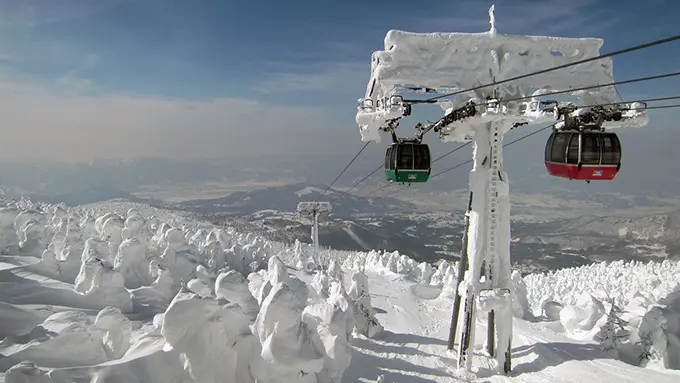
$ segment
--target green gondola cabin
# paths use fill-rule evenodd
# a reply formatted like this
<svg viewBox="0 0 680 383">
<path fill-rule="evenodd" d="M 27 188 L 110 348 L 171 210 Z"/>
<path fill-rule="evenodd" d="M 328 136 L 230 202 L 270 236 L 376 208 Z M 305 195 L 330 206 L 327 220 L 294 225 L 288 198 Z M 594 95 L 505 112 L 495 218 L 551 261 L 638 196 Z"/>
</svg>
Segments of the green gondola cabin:
<svg viewBox="0 0 680 383">
<path fill-rule="evenodd" d="M 387 180 L 399 183 L 422 183 L 427 182 L 430 176 L 431 170 L 430 152 L 427 144 L 407 142 L 408 143 L 392 143 L 387 149 L 385 157 L 385 175 Z"/>
</svg>

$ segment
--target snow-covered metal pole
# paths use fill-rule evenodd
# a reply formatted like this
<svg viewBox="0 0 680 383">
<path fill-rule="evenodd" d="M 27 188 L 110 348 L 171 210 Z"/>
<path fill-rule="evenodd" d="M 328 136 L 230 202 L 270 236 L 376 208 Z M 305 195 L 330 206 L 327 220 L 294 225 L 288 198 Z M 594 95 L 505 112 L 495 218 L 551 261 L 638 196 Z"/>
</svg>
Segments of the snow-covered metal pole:
<svg viewBox="0 0 680 383">
<path fill-rule="evenodd" d="M 315 261 L 319 261 L 319 239 L 318 235 L 319 229 L 319 219 L 322 215 L 324 216 L 330 214 L 332 210 L 329 202 L 300 202 L 297 207 L 297 212 L 305 218 L 311 220 L 312 227 L 311 230 L 311 237 Z"/>
<path fill-rule="evenodd" d="M 475 302 L 480 301 L 479 308 L 488 313 L 488 324 L 487 347 L 490 356 L 495 357 L 499 366 L 503 366 L 507 373 L 510 369 L 510 357 L 509 352 L 512 327 L 512 314 L 509 297 L 510 287 L 510 238 L 509 187 L 508 177 L 502 166 L 502 143 L 503 137 L 501 123 L 497 121 L 490 121 L 474 130 L 473 165 L 469 178 L 470 193 L 475 196 L 470 206 L 467 244 L 468 266 L 458 290 L 465 299 L 463 321 L 460 336 L 459 366 L 469 370 L 471 366 L 469 352 L 474 344 L 474 319 L 477 306 Z"/>
<path fill-rule="evenodd" d="M 463 279 L 468 266 L 467 265 L 468 257 L 467 250 L 468 236 L 470 224 L 469 219 L 472 201 L 474 196 L 470 191 L 468 199 L 468 204 L 465 215 L 464 224 L 464 230 L 462 244 L 461 258 L 458 265 L 458 278 L 456 284 L 457 287 Z M 450 327 L 448 343 L 448 350 L 453 350 L 455 346 L 456 338 L 458 334 L 458 325 L 460 314 L 462 296 L 456 292 L 454 299 L 454 303 Z"/>
<path fill-rule="evenodd" d="M 318 227 L 319 211 L 315 209 L 314 212 L 313 234 L 312 238 L 313 242 L 315 259 L 319 260 L 319 246 L 318 231 Z"/>
</svg>

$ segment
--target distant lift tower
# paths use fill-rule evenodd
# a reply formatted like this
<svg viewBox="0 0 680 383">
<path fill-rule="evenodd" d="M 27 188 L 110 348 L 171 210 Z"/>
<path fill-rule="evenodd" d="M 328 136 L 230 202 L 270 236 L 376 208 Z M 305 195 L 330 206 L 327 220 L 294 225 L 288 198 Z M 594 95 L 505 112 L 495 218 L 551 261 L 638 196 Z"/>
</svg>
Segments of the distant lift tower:
<svg viewBox="0 0 680 383">
<path fill-rule="evenodd" d="M 312 226 L 311 237 L 313 244 L 315 262 L 319 260 L 319 251 L 318 228 L 319 217 L 326 217 L 332 212 L 330 202 L 300 202 L 297 207 L 297 211 L 299 215 L 312 221 Z"/>
<path fill-rule="evenodd" d="M 458 286 L 451 326 L 449 350 L 458 344 L 458 367 L 469 371 L 471 367 L 470 351 L 475 343 L 476 312 L 487 313 L 487 350 L 490 357 L 495 359 L 497 367 L 507 373 L 511 372 L 512 308 L 513 291 L 511 283 L 509 179 L 504 169 L 502 151 L 504 134 L 523 125 L 541 123 L 555 123 L 555 129 L 563 129 L 567 121 L 589 113 L 600 113 L 603 108 L 579 107 L 574 105 L 612 105 L 617 98 L 613 86 L 603 86 L 588 91 L 568 92 L 569 89 L 613 82 L 613 64 L 610 57 L 498 84 L 498 81 L 598 56 L 604 40 L 593 38 L 568 38 L 537 36 L 502 35 L 496 33 L 493 5 L 489 11 L 491 30 L 483 33 L 412 33 L 390 29 L 385 39 L 385 50 L 373 52 L 371 75 L 364 98 L 360 98 L 356 119 L 363 141 L 381 141 L 381 132 L 393 134 L 401 118 L 410 114 L 412 105 L 423 103 L 440 104 L 445 116 L 436 122 L 416 125 L 416 138 L 432 130 L 437 133 L 442 141 L 473 142 L 473 164 L 469 176 L 469 197 Z M 615 118 L 601 118 L 598 127 L 639 127 L 647 124 L 646 111 L 629 108 Z M 553 100 L 541 100 L 542 95 L 558 92 L 564 97 L 579 100 L 563 107 Z M 409 101 L 403 97 L 408 92 L 414 96 Z"/>
</svg>

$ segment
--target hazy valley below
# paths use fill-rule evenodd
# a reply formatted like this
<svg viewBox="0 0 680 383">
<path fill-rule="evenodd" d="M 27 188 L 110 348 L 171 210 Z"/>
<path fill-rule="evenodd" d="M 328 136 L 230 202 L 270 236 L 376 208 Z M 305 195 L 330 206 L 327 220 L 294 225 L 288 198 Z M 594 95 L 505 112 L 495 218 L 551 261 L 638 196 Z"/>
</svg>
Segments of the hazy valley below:
<svg viewBox="0 0 680 383">
<path fill-rule="evenodd" d="M 101 160 L 86 164 L 50 164 L 44 165 L 0 164 L 1 193 L 15 197 L 25 196 L 42 201 L 81 204 L 118 198 L 189 211 L 218 223 L 258 233 L 275 240 L 310 242 L 310 227 L 294 213 L 299 202 L 316 200 L 327 186 L 308 180 L 331 177 L 318 169 L 339 166 L 324 163 L 330 158 L 299 157 L 286 160 L 267 158 L 247 162 L 238 170 L 217 162 L 151 159 L 135 160 Z M 512 185 L 512 258 L 517 267 L 526 272 L 576 266 L 602 260 L 623 259 L 647 260 L 678 257 L 680 253 L 680 198 L 662 193 L 608 191 L 606 185 L 558 181 L 568 187 L 557 189 L 539 181 L 545 177 L 539 174 L 533 181 L 515 181 Z M 352 250 L 382 249 L 399 251 L 420 260 L 457 259 L 461 250 L 464 210 L 467 200 L 467 173 L 462 171 L 440 181 L 406 188 L 398 185 L 385 186 L 380 173 L 346 193 L 365 174 L 362 169 L 374 167 L 375 157 L 358 161 L 358 170 L 351 171 L 319 200 L 331 202 L 334 214 L 322 223 L 319 235 L 321 246 Z M 530 167 L 525 173 L 519 172 L 515 180 L 529 177 L 533 171 Z"/>
<path fill-rule="evenodd" d="M 666 206 L 666 213 L 658 206 L 651 206 L 646 210 L 637 206 L 626 211 L 624 207 L 626 199 L 621 200 L 615 214 L 603 215 L 586 214 L 587 210 L 575 215 L 565 217 L 555 214 L 550 219 L 551 210 L 559 210 L 559 205 L 552 208 L 527 207 L 529 196 L 524 196 L 524 202 L 515 208 L 519 214 L 514 217 L 511 227 L 513 241 L 511 247 L 513 261 L 519 269 L 526 272 L 582 265 L 597 261 L 622 259 L 643 261 L 677 257 L 680 253 L 680 209 L 668 211 L 672 205 Z M 335 213 L 321 225 L 319 236 L 321 245 L 350 250 L 384 249 L 389 251 L 398 250 L 421 261 L 434 261 L 440 259 L 457 259 L 461 251 L 464 211 L 459 209 L 444 211 L 426 211 L 415 203 L 392 198 L 366 199 L 331 190 L 326 195 L 333 203 Z M 303 183 L 236 193 L 223 198 L 184 201 L 173 206 L 203 215 L 214 222 L 238 227 L 246 231 L 258 232 L 272 239 L 291 242 L 297 239 L 303 242 L 310 242 L 310 226 L 302 221 L 294 212 L 300 194 L 313 201 L 324 190 Z"/>
</svg>

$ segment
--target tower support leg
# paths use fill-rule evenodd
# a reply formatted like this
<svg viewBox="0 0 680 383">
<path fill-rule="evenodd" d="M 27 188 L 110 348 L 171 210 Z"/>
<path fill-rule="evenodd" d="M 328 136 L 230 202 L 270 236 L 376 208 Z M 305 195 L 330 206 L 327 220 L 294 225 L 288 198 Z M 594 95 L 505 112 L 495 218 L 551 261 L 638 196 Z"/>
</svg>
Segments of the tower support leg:
<svg viewBox="0 0 680 383">
<path fill-rule="evenodd" d="M 507 176 L 502 167 L 502 132 L 497 122 L 492 121 L 474 130 L 473 167 L 470 173 L 470 191 L 474 198 L 469 204 L 468 218 L 465 237 L 467 241 L 464 253 L 466 257 L 464 278 L 459 283 L 457 300 L 463 301 L 462 327 L 458 328 L 458 308 L 454 300 L 454 312 L 451 330 L 459 333 L 454 336 L 459 339 L 458 366 L 469 371 L 471 367 L 470 351 L 474 347 L 475 323 L 475 313 L 478 309 L 487 314 L 488 322 L 486 348 L 490 356 L 496 358 L 498 366 L 506 372 L 510 371 L 510 359 L 512 322 L 510 272 L 510 231 L 508 181 Z M 449 338 L 449 348 L 453 348 L 451 344 L 452 334 Z"/>
<path fill-rule="evenodd" d="M 473 197 L 473 193 L 469 191 L 468 205 L 464 221 L 464 230 L 462 244 L 461 257 L 458 266 L 457 281 L 456 286 L 459 287 L 464 278 L 465 272 L 467 269 L 467 263 L 468 257 L 467 248 L 469 224 L 469 214 Z M 450 329 L 448 343 L 448 350 L 454 350 L 455 345 L 458 323 L 460 319 L 460 312 L 462 297 L 457 287 L 455 294 L 452 317 L 450 325 Z"/>
</svg>

